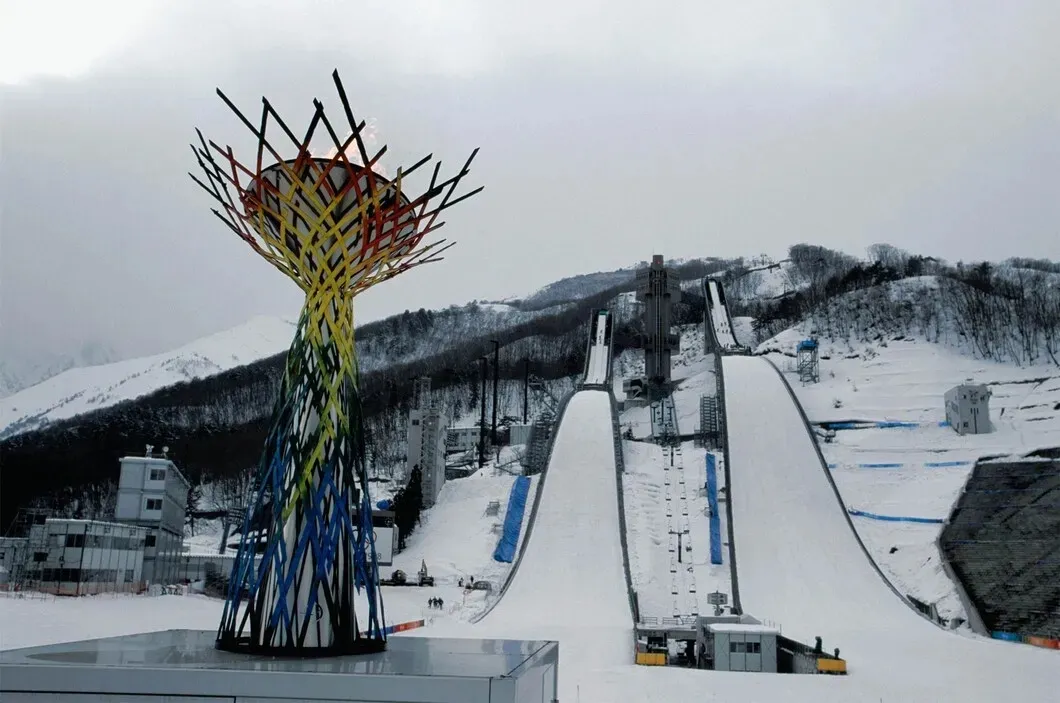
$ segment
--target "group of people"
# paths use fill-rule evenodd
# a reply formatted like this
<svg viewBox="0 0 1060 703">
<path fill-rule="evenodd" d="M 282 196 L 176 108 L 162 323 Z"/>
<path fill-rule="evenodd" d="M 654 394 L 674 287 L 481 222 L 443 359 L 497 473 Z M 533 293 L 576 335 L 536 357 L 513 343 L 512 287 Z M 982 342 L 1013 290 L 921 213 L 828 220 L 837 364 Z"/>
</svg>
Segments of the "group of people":
<svg viewBox="0 0 1060 703">
<path fill-rule="evenodd" d="M 434 609 L 443 609 L 444 605 L 444 599 L 437 597 L 433 597 L 428 600 L 428 607 Z"/>
<path fill-rule="evenodd" d="M 474 586 L 474 577 L 470 576 L 468 580 L 461 578 L 458 582 L 459 587 L 463 588 L 466 590 L 472 590 Z"/>
</svg>

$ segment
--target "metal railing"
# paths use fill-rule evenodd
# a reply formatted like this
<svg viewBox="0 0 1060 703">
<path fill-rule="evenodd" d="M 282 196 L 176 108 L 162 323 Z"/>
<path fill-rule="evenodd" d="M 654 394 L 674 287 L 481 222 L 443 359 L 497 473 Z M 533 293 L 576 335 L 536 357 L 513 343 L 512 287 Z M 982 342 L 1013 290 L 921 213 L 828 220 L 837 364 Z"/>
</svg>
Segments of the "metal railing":
<svg viewBox="0 0 1060 703">
<path fill-rule="evenodd" d="M 608 393 L 610 403 L 616 473 L 616 482 L 620 536 L 624 571 L 631 614 L 634 623 L 639 620 L 639 603 L 633 587 L 628 550 L 627 529 L 625 515 L 623 476 L 625 471 L 624 458 L 617 400 L 610 389 Z"/>
</svg>

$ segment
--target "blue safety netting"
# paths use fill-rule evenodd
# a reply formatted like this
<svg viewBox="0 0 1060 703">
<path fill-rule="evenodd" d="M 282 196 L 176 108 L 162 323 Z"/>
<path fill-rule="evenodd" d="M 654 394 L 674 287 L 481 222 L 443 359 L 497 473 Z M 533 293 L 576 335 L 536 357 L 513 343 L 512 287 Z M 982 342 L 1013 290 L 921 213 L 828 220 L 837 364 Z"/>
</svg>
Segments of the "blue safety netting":
<svg viewBox="0 0 1060 703">
<path fill-rule="evenodd" d="M 514 559 L 521 529 L 530 483 L 529 477 L 519 476 L 515 481 L 510 494 L 508 506 L 501 536 L 493 555 L 493 559 L 500 562 L 511 563 Z"/>
<path fill-rule="evenodd" d="M 720 523 L 717 494 L 716 456 L 710 452 L 706 454 L 706 489 L 710 514 L 709 519 L 710 553 L 710 560 L 712 564 L 722 564 L 722 557 Z"/>
</svg>

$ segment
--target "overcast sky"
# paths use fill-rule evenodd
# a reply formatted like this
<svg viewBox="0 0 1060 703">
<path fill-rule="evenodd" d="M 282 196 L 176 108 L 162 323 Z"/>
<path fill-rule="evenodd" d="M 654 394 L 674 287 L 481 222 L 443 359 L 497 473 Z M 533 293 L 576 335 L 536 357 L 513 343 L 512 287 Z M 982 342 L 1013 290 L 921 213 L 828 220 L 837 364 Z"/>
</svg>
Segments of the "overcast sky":
<svg viewBox="0 0 1060 703">
<path fill-rule="evenodd" d="M 196 166 L 188 145 L 196 128 L 249 156 L 247 133 L 213 92 L 219 86 L 243 109 L 256 113 L 265 94 L 292 125 L 305 125 L 315 96 L 331 111 L 341 110 L 329 76 L 338 67 L 359 117 L 374 118 L 388 170 L 432 152 L 452 171 L 476 145 L 482 148 L 469 180 L 487 190 L 450 211 L 441 234 L 459 242 L 444 262 L 418 269 L 367 293 L 357 304 L 361 321 L 404 310 L 522 294 L 563 276 L 624 266 L 660 253 L 673 257 L 779 254 L 802 240 L 859 254 L 879 240 L 952 260 L 1031 256 L 1060 257 L 1060 2 L 1011 0 L 632 2 L 461 0 L 382 2 L 205 2 L 0 0 L 0 355 L 66 351 L 88 341 L 102 341 L 126 356 L 158 352 L 261 314 L 295 315 L 302 300 L 295 287 L 210 215 L 210 200 L 186 175 Z"/>
</svg>

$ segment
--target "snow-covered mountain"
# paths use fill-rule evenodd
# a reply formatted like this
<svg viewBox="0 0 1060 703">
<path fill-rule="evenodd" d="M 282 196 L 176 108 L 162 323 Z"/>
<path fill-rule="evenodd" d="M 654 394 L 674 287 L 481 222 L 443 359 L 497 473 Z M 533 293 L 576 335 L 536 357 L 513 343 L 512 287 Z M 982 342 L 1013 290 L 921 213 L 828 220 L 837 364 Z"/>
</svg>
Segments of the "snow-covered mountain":
<svg viewBox="0 0 1060 703">
<path fill-rule="evenodd" d="M 285 352 L 293 339 L 296 321 L 277 317 L 259 316 L 237 327 L 199 339 L 172 351 L 151 356 L 83 368 L 73 368 L 0 400 L 0 439 L 41 428 L 49 424 L 147 395 L 168 386 L 211 376 Z M 442 311 L 409 311 L 359 328 L 357 339 L 360 371 L 369 372 L 384 366 L 416 361 L 437 353 L 456 340 L 465 341 L 515 327 L 539 317 L 564 310 L 567 305 L 555 305 L 541 310 L 523 311 L 509 305 L 497 303 L 479 304 L 471 303 L 461 307 L 454 306 Z"/>
<path fill-rule="evenodd" d="M 216 374 L 286 350 L 293 336 L 295 321 L 261 315 L 235 328 L 203 338 L 172 351 L 150 356 L 80 368 L 71 368 L 44 381 L 0 400 L 0 438 L 36 429 L 50 423 L 133 399 L 170 385 Z"/>
<path fill-rule="evenodd" d="M 75 353 L 19 355 L 6 350 L 0 353 L 0 398 L 4 398 L 24 389 L 42 382 L 69 369 L 112 363 L 120 360 L 120 355 L 106 345 L 96 342 L 84 343 Z"/>
<path fill-rule="evenodd" d="M 175 384 L 212 376 L 286 351 L 293 336 L 295 320 L 261 316 L 233 329 L 202 338 L 170 352 L 112 363 L 113 357 L 86 356 L 66 363 L 34 385 L 27 386 L 26 378 L 10 381 L 10 394 L 0 398 L 0 439 L 41 428 L 49 424 L 141 397 Z M 471 340 L 525 324 L 544 315 L 560 314 L 574 302 L 634 282 L 637 269 L 648 264 L 641 262 L 625 269 L 581 275 L 559 280 L 522 299 L 496 303 L 476 302 L 436 311 L 408 311 L 358 328 L 357 339 L 360 370 L 366 373 L 385 366 L 421 360 L 443 350 L 451 342 Z M 667 262 L 697 274 L 704 265 L 720 265 L 715 259 Z M 4 376 L 4 367 L 0 365 L 0 383 Z"/>
</svg>

